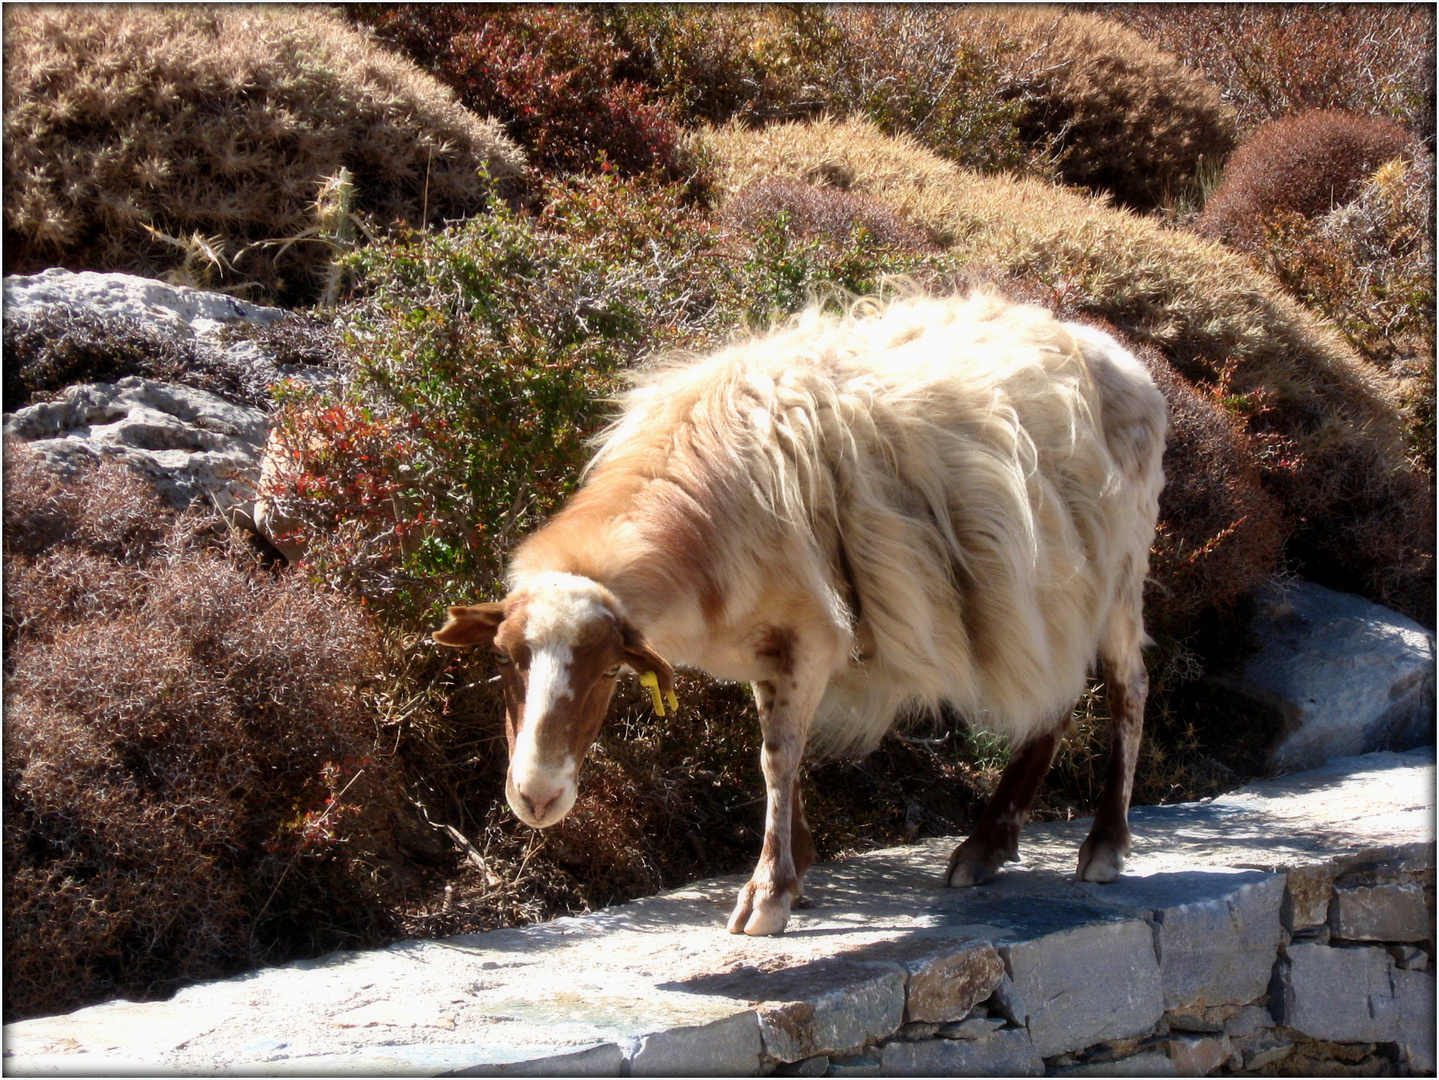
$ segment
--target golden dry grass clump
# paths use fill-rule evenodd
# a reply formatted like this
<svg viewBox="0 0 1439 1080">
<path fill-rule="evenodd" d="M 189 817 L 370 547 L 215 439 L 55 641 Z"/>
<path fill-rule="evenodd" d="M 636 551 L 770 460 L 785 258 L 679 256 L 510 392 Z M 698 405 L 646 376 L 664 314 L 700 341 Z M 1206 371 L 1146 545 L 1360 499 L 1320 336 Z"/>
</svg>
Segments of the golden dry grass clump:
<svg viewBox="0 0 1439 1080">
<path fill-rule="evenodd" d="M 196 258 L 196 236 L 234 264 L 232 272 L 206 252 L 197 265 L 216 272 L 204 284 L 258 283 L 272 298 L 312 297 L 334 252 L 315 232 L 321 187 L 348 169 L 355 185 L 349 207 L 379 224 L 436 222 L 480 210 L 497 184 L 503 194 L 521 181 L 524 158 L 493 120 L 478 118 L 456 104 L 452 93 L 407 60 L 388 54 L 328 9 L 281 6 L 15 5 L 4 10 L 5 273 L 30 272 L 51 266 L 160 275 Z"/>
<path fill-rule="evenodd" d="M 1105 319 L 1136 343 L 1155 347 L 1181 376 L 1237 418 L 1261 468 L 1262 481 L 1296 527 L 1286 554 L 1295 568 L 1317 580 L 1361 591 L 1425 618 L 1431 617 L 1433 525 L 1428 481 L 1406 459 L 1401 415 L 1394 383 L 1358 358 L 1336 333 L 1241 257 L 1221 247 L 1066 189 L 1031 180 L 979 175 L 947 163 L 906 138 L 888 138 L 867 122 L 826 120 L 749 130 L 735 124 L 699 135 L 712 157 L 721 198 L 759 179 L 785 176 L 887 201 L 962 259 L 1036 290 L 1051 308 Z"/>
<path fill-rule="evenodd" d="M 1066 183 L 1111 193 L 1120 204 L 1143 210 L 1173 204 L 1180 192 L 1193 186 L 1203 164 L 1220 164 L 1236 143 L 1234 111 L 1223 103 L 1218 88 L 1134 31 L 1107 17 L 1043 5 L 961 5 L 951 18 L 969 37 L 1016 41 L 1019 47 L 1003 54 L 1000 94 L 1025 101 L 1019 131 L 1032 142 L 1054 141 L 1060 178 Z"/>
</svg>

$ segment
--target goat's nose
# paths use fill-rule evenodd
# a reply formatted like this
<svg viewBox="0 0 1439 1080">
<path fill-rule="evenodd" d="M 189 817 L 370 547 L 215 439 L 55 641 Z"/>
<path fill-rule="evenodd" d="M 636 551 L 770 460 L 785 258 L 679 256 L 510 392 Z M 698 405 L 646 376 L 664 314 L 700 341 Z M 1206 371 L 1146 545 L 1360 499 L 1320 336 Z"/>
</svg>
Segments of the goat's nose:
<svg viewBox="0 0 1439 1080">
<path fill-rule="evenodd" d="M 516 792 L 523 807 L 533 819 L 542 821 L 546 820 L 549 811 L 553 809 L 562 795 L 561 791 L 551 792 L 547 791 L 533 794 L 522 789 Z"/>
</svg>

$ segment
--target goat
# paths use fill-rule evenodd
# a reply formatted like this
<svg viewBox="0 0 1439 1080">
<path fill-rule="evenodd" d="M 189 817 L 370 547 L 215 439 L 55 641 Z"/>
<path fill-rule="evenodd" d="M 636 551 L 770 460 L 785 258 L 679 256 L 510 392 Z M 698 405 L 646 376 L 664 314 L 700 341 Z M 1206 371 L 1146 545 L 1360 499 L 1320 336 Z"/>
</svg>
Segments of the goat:
<svg viewBox="0 0 1439 1080">
<path fill-rule="evenodd" d="M 954 887 L 987 881 L 1017 855 L 1018 836 L 1097 655 L 1113 714 L 1112 754 L 1095 822 L 1079 853 L 1078 877 L 1095 882 L 1117 879 L 1130 844 L 1127 814 L 1147 692 L 1141 598 L 1158 511 L 1167 405 L 1142 365 L 1106 333 L 986 294 L 857 302 L 843 317 L 808 309 L 782 329 L 704 358 L 662 365 L 627 393 L 575 496 L 511 555 L 505 600 L 453 609 L 434 640 L 449 646 L 490 644 L 500 667 L 511 759 L 505 792 L 516 815 L 537 829 L 559 822 L 575 802 L 578 768 L 600 727 L 622 666 L 633 668 L 673 700 L 673 663 L 752 684 L 762 729 L 767 805 L 762 853 L 727 925 L 731 933 L 770 934 L 783 930 L 815 852 L 796 779 L 803 752 L 864 754 L 903 716 L 948 705 L 978 726 L 1008 736 L 1016 750 L 975 830 L 953 853 L 944 881 Z"/>
</svg>

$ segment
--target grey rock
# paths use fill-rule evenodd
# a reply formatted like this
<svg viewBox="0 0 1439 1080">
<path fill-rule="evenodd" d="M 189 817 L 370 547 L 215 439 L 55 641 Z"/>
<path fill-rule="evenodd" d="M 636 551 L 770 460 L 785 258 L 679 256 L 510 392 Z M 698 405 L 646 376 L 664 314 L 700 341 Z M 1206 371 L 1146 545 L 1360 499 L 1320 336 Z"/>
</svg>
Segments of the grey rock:
<svg viewBox="0 0 1439 1080">
<path fill-rule="evenodd" d="M 881 1066 L 879 1075 L 898 1076 L 1044 1076 L 1044 1063 L 1025 1032 L 1019 1029 L 1005 1029 L 982 1039 L 961 1041 L 938 1039 L 921 1042 L 893 1042 L 879 1048 Z"/>
<path fill-rule="evenodd" d="M 1100 1062 L 1083 1064 L 1058 1070 L 1053 1074 L 1059 1076 L 1090 1077 L 1170 1077 L 1178 1075 L 1174 1062 L 1163 1052 L 1150 1050 L 1128 1056 Z"/>
<path fill-rule="evenodd" d="M 1397 1041 L 1400 1054 L 1416 1075 L 1433 1075 L 1436 1070 L 1436 981 L 1433 972 L 1399 970 L 1393 973 L 1395 993 L 1399 1003 Z"/>
<path fill-rule="evenodd" d="M 35 275 L 4 278 L 4 318 L 21 320 L 51 310 L 131 320 L 162 341 L 174 341 L 193 349 L 212 368 L 241 373 L 249 405 L 232 403 L 203 390 L 130 377 L 121 380 L 66 388 L 59 400 L 22 409 L 7 419 L 6 434 L 34 444 L 44 460 L 63 474 L 108 455 L 119 458 L 153 481 L 166 501 L 179 508 L 200 499 L 211 502 L 233 523 L 276 539 L 286 522 L 272 522 L 268 531 L 262 526 L 274 507 L 255 503 L 269 424 L 265 410 L 254 406 L 270 384 L 288 376 L 318 386 L 333 381 L 333 373 L 319 368 L 279 364 L 252 341 L 233 338 L 226 330 L 241 325 L 268 325 L 289 314 L 285 310 L 247 303 L 234 297 L 125 274 L 68 271 L 56 268 Z"/>
<path fill-rule="evenodd" d="M 63 474 L 108 455 L 119 459 L 151 479 L 162 497 L 172 506 L 182 509 L 197 500 L 208 501 L 224 513 L 247 512 L 254 502 L 260 450 L 267 435 L 268 420 L 262 410 L 236 405 L 206 391 L 129 376 L 114 383 L 83 384 L 67 388 L 58 400 L 31 405 L 8 416 L 4 434 L 28 443 L 49 464 Z"/>
<path fill-rule="evenodd" d="M 229 295 L 168 284 L 159 280 L 118 273 L 74 272 L 54 267 L 34 275 L 5 277 L 3 284 L 4 313 L 7 318 L 23 317 L 53 307 L 127 317 L 177 336 L 212 340 L 228 325 L 241 322 L 261 324 L 273 322 L 287 314 L 283 309 L 251 304 Z"/>
<path fill-rule="evenodd" d="M 1029 1032 L 1041 1058 L 1076 1049 L 1107 1039 L 1129 1037 L 1149 1033 L 1164 1012 L 1162 982 L 1149 926 L 1137 919 L 1088 925 L 1033 941 L 1004 946 L 1001 951 L 1013 980 L 1029 1008 Z"/>
<path fill-rule="evenodd" d="M 831 1061 L 826 1075 L 833 1077 L 851 1077 L 876 1076 L 880 1074 L 881 1064 L 877 1057 L 867 1054 L 845 1056 Z"/>
<path fill-rule="evenodd" d="M 986 1003 L 992 1015 L 996 1013 L 1012 1024 L 1019 1026 L 1026 1026 L 1028 1022 L 1028 1009 L 1023 996 L 1011 977 L 1006 972 Z"/>
<path fill-rule="evenodd" d="M 1281 920 L 1285 929 L 1294 932 L 1316 927 L 1326 922 L 1336 875 L 1334 866 L 1318 865 L 1291 868 L 1286 876 L 1287 887 L 1281 910 Z"/>
<path fill-rule="evenodd" d="M 1243 1050 L 1243 1067 L 1249 1071 L 1256 1071 L 1285 1059 L 1293 1053 L 1294 1047 L 1293 1043 L 1275 1043 L 1267 1046 Z"/>
<path fill-rule="evenodd" d="M 1225 1035 L 1200 1034 L 1196 1035 L 1172 1035 L 1167 1044 L 1167 1052 L 1174 1069 L 1176 1076 L 1187 1077 L 1205 1076 L 1222 1067 L 1233 1051 L 1229 1038 Z"/>
<path fill-rule="evenodd" d="M 1392 882 L 1372 886 L 1356 885 L 1343 885 L 1336 887 L 1329 911 L 1329 926 L 1335 937 L 1353 940 L 1396 942 L 1410 942 L 1433 939 L 1431 917 L 1422 886 L 1411 882 Z"/>
<path fill-rule="evenodd" d="M 937 1037 L 955 1040 L 968 1040 L 986 1037 L 1004 1027 L 1006 1022 L 1003 1018 L 976 1016 L 941 1026 L 936 1033 Z"/>
<path fill-rule="evenodd" d="M 1242 1038 L 1254 1035 L 1262 1031 L 1274 1028 L 1275 1022 L 1269 1011 L 1261 1006 L 1251 1005 L 1246 1007 L 1224 1024 L 1224 1032 L 1233 1038 Z"/>
<path fill-rule="evenodd" d="M 1149 912 L 1163 984 L 1165 1008 L 1193 1014 L 1209 1007 L 1250 1002 L 1266 992 L 1282 932 L 1279 909 L 1287 886 L 1283 876 L 1259 872 L 1210 869 L 1140 878 L 1126 877 L 1103 892 L 1111 902 Z"/>
<path fill-rule="evenodd" d="M 791 1077 L 815 1077 L 827 1075 L 830 1065 L 830 1058 L 824 1054 L 795 1063 L 785 1064 L 776 1067 L 772 1075 Z"/>
<path fill-rule="evenodd" d="M 1427 954 L 1417 946 L 1406 944 L 1396 944 L 1389 947 L 1389 951 L 1394 960 L 1397 967 L 1404 970 L 1419 969 L 1424 967 L 1427 962 Z"/>
<path fill-rule="evenodd" d="M 898 965 L 871 964 L 867 973 L 844 967 L 806 978 L 803 988 L 797 982 L 793 991 L 794 1000 L 762 1005 L 758 1013 L 765 1054 L 785 1063 L 817 1055 L 839 1052 L 894 1033 L 903 1023 L 905 978 Z"/>
<path fill-rule="evenodd" d="M 168 284 L 154 279 L 118 273 L 73 272 L 55 267 L 35 275 L 4 278 L 4 318 L 8 321 L 25 321 L 50 311 L 96 319 L 96 326 L 133 324 L 162 342 L 172 343 L 193 354 L 198 365 L 212 371 L 227 370 L 235 375 L 247 396 L 263 395 L 266 387 L 286 377 L 318 386 L 333 382 L 334 373 L 324 368 L 280 363 L 263 351 L 257 343 L 227 331 L 240 327 L 269 325 L 290 314 L 282 309 L 248 303 L 231 295 Z"/>
<path fill-rule="evenodd" d="M 990 942 L 951 942 L 914 957 L 896 957 L 908 975 L 906 990 L 906 1017 L 912 1022 L 938 1024 L 957 1020 L 966 1016 L 976 1003 L 989 997 L 1004 978 L 1004 964 Z"/>
<path fill-rule="evenodd" d="M 1384 1042 L 1396 1039 L 1400 1021 L 1400 1005 L 1396 994 L 1395 967 L 1386 949 L 1374 947 L 1332 947 L 1316 944 L 1293 944 L 1285 948 L 1276 970 L 1277 992 L 1271 995 L 1277 1021 L 1311 1038 L 1343 1042 Z"/>
<path fill-rule="evenodd" d="M 1435 720 L 1435 636 L 1408 618 L 1356 596 L 1298 581 L 1273 582 L 1261 589 L 1252 629 L 1256 650 L 1240 670 L 1217 681 L 1277 713 L 1282 725 L 1281 739 L 1269 754 L 1269 767 L 1286 772 L 1312 768 L 1331 759 L 1384 749 L 1403 750 L 1432 743 Z"/>
<path fill-rule="evenodd" d="M 644 1036 L 629 1063 L 629 1074 L 633 1076 L 708 1076 L 753 1075 L 758 1071 L 762 1046 L 759 1024 L 755 1012 L 745 1012 L 730 1018 L 699 1027 L 683 1027 Z"/>
<path fill-rule="evenodd" d="M 897 1038 L 908 1041 L 916 1041 L 929 1039 L 935 1036 L 942 1026 L 937 1023 L 911 1022 L 903 1025 L 896 1034 Z"/>
<path fill-rule="evenodd" d="M 1171 1032 L 1204 1035 L 1211 1035 L 1223 1033 L 1225 1029 L 1223 1024 L 1210 1020 L 1205 1017 L 1179 1013 L 1166 1013 L 1165 1020 Z"/>
</svg>

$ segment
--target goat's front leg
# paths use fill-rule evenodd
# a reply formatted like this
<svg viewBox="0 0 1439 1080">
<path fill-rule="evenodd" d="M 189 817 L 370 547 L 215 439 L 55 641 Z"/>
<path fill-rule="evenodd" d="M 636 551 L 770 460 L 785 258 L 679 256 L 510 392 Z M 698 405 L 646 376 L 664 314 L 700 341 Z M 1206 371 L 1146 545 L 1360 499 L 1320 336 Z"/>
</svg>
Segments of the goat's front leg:
<svg viewBox="0 0 1439 1080">
<path fill-rule="evenodd" d="M 761 761 L 767 796 L 765 835 L 760 858 L 750 881 L 742 889 L 728 924 L 729 932 L 755 936 L 781 933 L 787 923 L 792 905 L 801 894 L 803 877 L 816 853 L 802 809 L 798 773 L 811 719 L 823 686 L 811 686 L 787 673 L 776 679 L 753 683 L 763 734 Z"/>
</svg>

